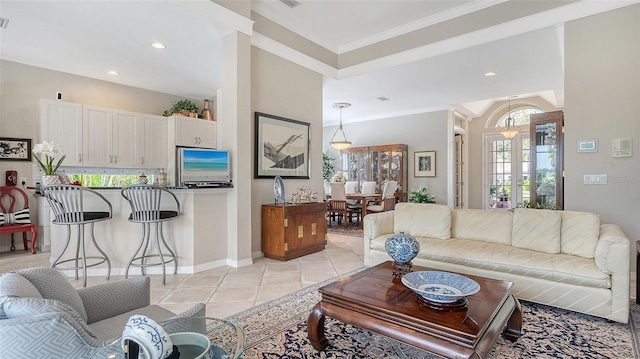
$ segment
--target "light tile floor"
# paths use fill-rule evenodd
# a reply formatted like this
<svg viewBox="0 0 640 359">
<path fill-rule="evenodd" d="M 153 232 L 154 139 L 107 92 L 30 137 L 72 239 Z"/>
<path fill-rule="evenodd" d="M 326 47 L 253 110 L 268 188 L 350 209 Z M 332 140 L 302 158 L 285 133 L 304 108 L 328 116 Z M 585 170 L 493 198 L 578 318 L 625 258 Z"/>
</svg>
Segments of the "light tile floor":
<svg viewBox="0 0 640 359">
<path fill-rule="evenodd" d="M 151 300 L 153 304 L 158 304 L 176 313 L 182 312 L 198 302 L 206 303 L 206 315 L 216 317 L 226 317 L 268 301 L 291 293 L 305 287 L 353 270 L 363 266 L 363 239 L 359 237 L 347 236 L 335 234 L 328 234 L 328 242 L 326 250 L 283 262 L 266 258 L 256 258 L 253 265 L 239 268 L 223 267 L 193 274 L 167 274 L 166 285 L 162 285 L 161 275 L 151 275 Z M 49 267 L 50 252 L 33 255 L 28 251 L 0 252 L 0 273 L 25 268 L 42 266 Z M 82 287 L 82 278 L 75 280 L 72 276 L 73 271 L 65 271 L 74 287 Z M 104 277 L 89 277 L 86 285 L 91 286 L 106 280 Z M 112 276 L 110 280 L 121 280 L 124 276 Z"/>
</svg>

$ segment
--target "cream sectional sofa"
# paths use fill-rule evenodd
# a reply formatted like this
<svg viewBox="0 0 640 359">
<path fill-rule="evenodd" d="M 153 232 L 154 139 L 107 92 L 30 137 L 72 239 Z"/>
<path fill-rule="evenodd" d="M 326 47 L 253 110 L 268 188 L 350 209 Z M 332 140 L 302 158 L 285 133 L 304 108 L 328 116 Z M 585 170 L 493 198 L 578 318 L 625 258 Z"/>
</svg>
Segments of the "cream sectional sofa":
<svg viewBox="0 0 640 359">
<path fill-rule="evenodd" d="M 415 265 L 509 281 L 513 282 L 512 294 L 521 299 L 584 313 L 624 323 L 628 322 L 629 308 L 629 279 L 630 243 L 624 232 L 615 224 L 601 224 L 598 214 L 583 212 L 528 209 L 518 209 L 514 211 L 463 209 L 451 209 L 447 206 L 434 204 L 398 203 L 393 211 L 367 215 L 364 220 L 364 251 L 365 265 L 372 266 L 390 259 L 384 247 L 387 238 L 402 231 L 415 237 L 420 243 L 420 254 L 411 262 Z"/>
</svg>

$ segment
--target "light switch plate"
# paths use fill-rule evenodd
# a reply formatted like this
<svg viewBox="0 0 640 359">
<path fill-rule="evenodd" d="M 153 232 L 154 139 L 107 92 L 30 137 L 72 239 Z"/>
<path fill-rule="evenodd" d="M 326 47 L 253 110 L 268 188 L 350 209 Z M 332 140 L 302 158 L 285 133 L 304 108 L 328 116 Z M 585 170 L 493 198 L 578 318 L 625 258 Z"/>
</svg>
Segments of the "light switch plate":
<svg viewBox="0 0 640 359">
<path fill-rule="evenodd" d="M 584 175 L 583 183 L 587 185 L 606 185 L 608 181 L 607 175 L 606 174 L 603 174 L 599 175 Z"/>
</svg>

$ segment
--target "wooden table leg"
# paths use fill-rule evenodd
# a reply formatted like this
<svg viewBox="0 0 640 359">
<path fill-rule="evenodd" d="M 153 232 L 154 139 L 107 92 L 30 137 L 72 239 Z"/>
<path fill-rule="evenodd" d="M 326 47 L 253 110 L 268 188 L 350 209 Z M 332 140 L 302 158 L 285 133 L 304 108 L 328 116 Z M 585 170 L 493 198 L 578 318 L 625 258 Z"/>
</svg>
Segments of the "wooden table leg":
<svg viewBox="0 0 640 359">
<path fill-rule="evenodd" d="M 311 343 L 314 348 L 321 351 L 325 349 L 328 345 L 328 340 L 326 339 L 324 331 L 325 317 L 322 310 L 321 302 L 318 302 L 313 308 L 310 313 L 308 320 L 307 327 L 308 337 Z"/>
<path fill-rule="evenodd" d="M 513 312 L 508 321 L 503 333 L 504 338 L 512 342 L 516 341 L 521 337 L 522 333 L 522 316 L 521 307 L 519 301 L 514 297 L 512 297 L 515 302 L 515 307 Z"/>
</svg>

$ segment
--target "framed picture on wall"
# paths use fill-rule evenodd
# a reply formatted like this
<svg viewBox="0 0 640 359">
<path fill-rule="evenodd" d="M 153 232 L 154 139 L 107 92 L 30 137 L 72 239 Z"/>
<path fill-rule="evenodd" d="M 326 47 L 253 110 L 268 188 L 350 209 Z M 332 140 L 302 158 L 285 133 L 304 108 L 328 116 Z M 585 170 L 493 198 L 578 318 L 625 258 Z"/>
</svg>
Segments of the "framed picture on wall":
<svg viewBox="0 0 640 359">
<path fill-rule="evenodd" d="M 414 154 L 414 177 L 436 177 L 436 151 L 415 151 Z"/>
<path fill-rule="evenodd" d="M 31 139 L 5 138 L 0 138 L 0 160 L 27 161 L 32 161 L 32 156 Z"/>
<path fill-rule="evenodd" d="M 284 178 L 293 178 L 306 179 L 310 178 L 310 163 L 309 159 L 310 145 L 310 124 L 304 122 L 263 113 L 255 112 L 255 178 L 273 178 L 277 176 Z"/>
</svg>

